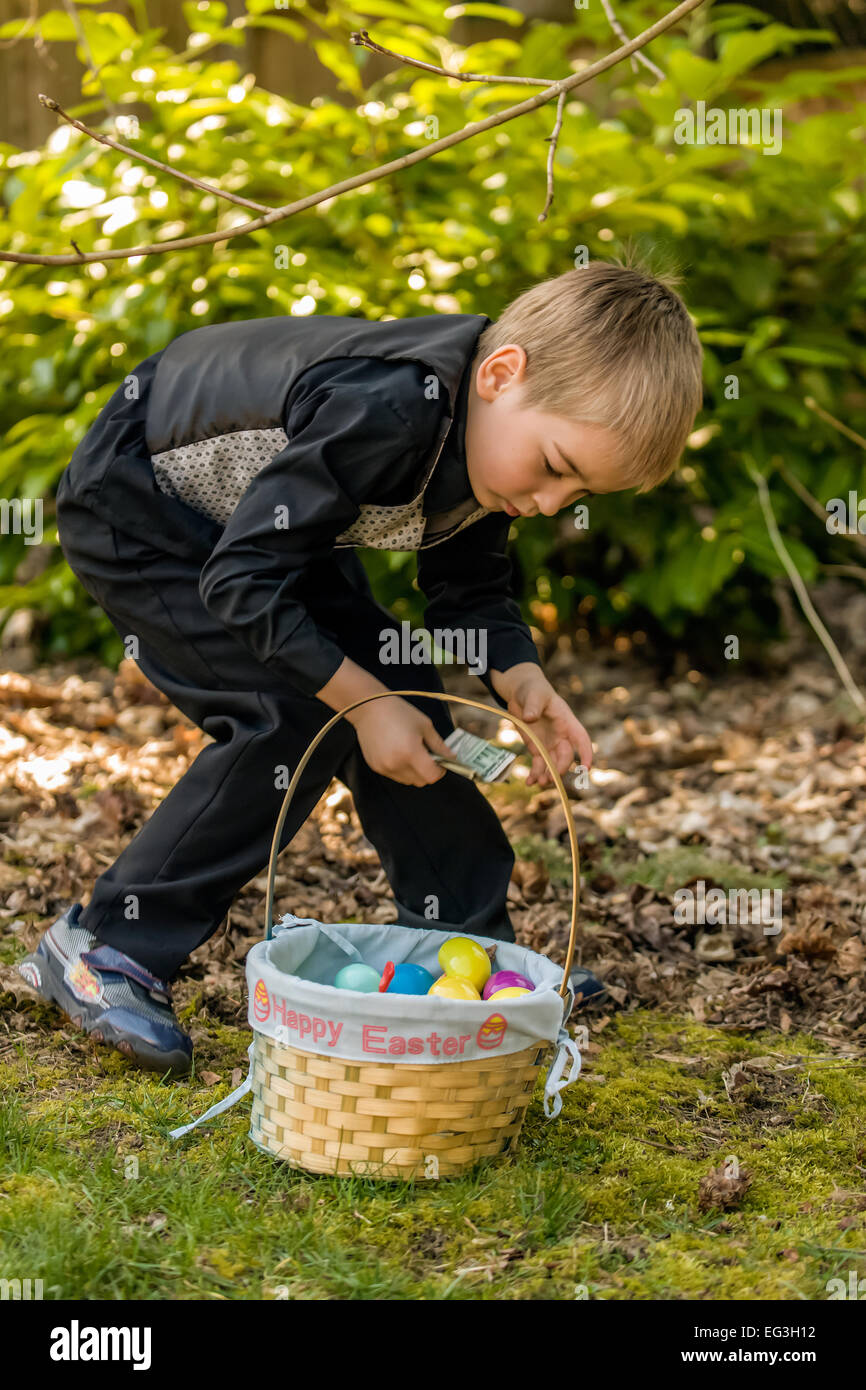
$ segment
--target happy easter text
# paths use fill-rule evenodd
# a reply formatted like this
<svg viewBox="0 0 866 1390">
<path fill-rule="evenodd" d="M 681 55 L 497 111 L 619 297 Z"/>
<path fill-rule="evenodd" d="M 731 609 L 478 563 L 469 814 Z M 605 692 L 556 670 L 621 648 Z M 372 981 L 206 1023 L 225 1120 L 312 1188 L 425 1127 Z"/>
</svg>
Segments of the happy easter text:
<svg viewBox="0 0 866 1390">
<path fill-rule="evenodd" d="M 462 1055 L 466 1043 L 470 1041 L 472 1034 L 443 1036 L 434 1031 L 424 1037 L 389 1034 L 388 1025 L 364 1023 L 361 1027 L 361 1050 L 372 1055 L 391 1056 L 422 1055 L 428 1050 L 434 1057 Z M 344 1025 L 316 1016 L 312 1016 L 285 1008 L 285 1001 L 272 997 L 274 1017 L 282 1020 L 275 1030 L 276 1041 L 288 1041 L 289 1030 L 297 1031 L 299 1040 L 309 1035 L 314 1042 L 324 1040 L 329 1049 L 336 1046 Z"/>
</svg>

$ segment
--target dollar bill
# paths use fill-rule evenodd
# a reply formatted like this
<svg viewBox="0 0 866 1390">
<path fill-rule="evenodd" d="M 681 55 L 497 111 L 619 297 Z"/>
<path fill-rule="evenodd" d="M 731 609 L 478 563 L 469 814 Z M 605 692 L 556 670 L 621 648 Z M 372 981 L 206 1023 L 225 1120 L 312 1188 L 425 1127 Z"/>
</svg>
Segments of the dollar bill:
<svg viewBox="0 0 866 1390">
<path fill-rule="evenodd" d="M 457 728 L 444 740 L 454 752 L 454 761 L 436 753 L 430 756 L 447 768 L 470 778 L 477 778 L 487 783 L 497 780 L 514 760 L 517 755 L 495 745 L 463 729 Z"/>
</svg>

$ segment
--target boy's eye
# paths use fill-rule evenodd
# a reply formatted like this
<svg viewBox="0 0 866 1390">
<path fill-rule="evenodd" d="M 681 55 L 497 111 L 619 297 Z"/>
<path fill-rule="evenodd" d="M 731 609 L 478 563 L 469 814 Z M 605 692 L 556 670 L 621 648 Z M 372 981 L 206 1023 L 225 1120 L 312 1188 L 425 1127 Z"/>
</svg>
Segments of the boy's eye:
<svg viewBox="0 0 866 1390">
<path fill-rule="evenodd" d="M 552 468 L 546 456 L 543 456 L 544 461 L 545 471 L 552 476 L 562 478 L 568 476 Z M 592 497 L 593 493 L 588 489 L 583 487 L 578 490 L 574 500 L 585 497 Z"/>
</svg>

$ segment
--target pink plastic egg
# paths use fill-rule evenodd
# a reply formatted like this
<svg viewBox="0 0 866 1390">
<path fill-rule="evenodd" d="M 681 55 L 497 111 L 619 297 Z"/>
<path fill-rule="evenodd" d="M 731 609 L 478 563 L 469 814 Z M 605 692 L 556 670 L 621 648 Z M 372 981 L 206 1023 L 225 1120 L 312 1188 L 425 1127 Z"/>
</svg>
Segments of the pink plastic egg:
<svg viewBox="0 0 866 1390">
<path fill-rule="evenodd" d="M 493 973 L 486 983 L 482 992 L 482 998 L 486 1000 L 494 993 L 505 988 L 524 988 L 531 992 L 534 991 L 534 983 L 525 976 L 515 971 L 504 970 Z"/>
</svg>

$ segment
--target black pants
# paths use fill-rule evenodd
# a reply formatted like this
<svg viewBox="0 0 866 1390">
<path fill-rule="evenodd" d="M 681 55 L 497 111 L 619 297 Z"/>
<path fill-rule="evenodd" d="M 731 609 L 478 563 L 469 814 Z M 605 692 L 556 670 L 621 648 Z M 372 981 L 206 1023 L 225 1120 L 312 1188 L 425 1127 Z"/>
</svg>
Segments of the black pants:
<svg viewBox="0 0 866 1390">
<path fill-rule="evenodd" d="M 119 455 L 108 467 L 91 474 L 75 457 L 61 479 L 57 497 L 58 531 L 63 554 L 86 590 L 102 607 L 122 639 L 136 639 L 131 651 L 145 676 L 215 742 L 206 746 L 111 867 L 97 880 L 81 921 L 100 940 L 124 951 L 159 977 L 170 979 L 188 955 L 218 929 L 236 893 L 265 868 L 287 781 L 315 734 L 335 713 L 323 701 L 291 691 L 207 612 L 198 593 L 199 572 L 219 528 L 156 489 L 148 458 Z M 289 843 L 335 775 L 350 789 L 365 833 L 380 855 L 403 926 L 437 926 L 514 941 L 505 901 L 514 856 L 496 814 L 474 783 L 450 772 L 429 787 L 410 787 L 373 772 L 364 760 L 353 725 L 342 719 L 322 741 L 304 771 L 287 816 L 280 849 Z M 443 689 L 433 665 L 379 665 L 380 628 L 394 625 L 394 614 L 379 604 L 365 630 L 347 622 L 347 587 L 363 588 L 372 597 L 366 573 L 353 549 L 338 550 L 311 575 L 309 609 L 314 618 L 348 655 L 392 689 Z M 413 699 L 445 737 L 454 726 L 445 702 Z M 437 921 L 424 913 L 437 899 Z"/>
</svg>

